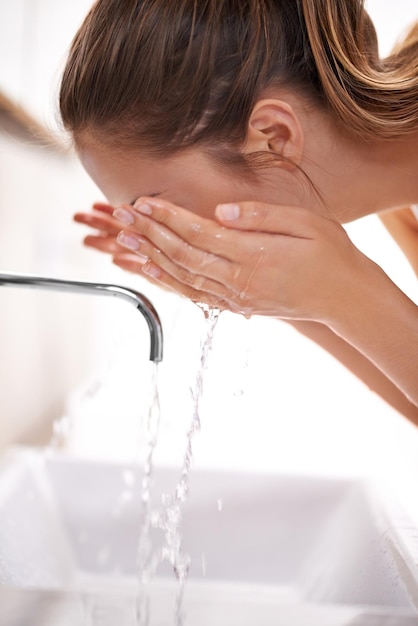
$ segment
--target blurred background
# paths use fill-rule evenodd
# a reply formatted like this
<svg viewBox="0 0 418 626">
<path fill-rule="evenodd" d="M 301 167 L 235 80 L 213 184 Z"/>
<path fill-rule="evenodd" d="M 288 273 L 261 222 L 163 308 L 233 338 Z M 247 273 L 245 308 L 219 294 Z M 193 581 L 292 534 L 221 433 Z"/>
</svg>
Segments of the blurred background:
<svg viewBox="0 0 418 626">
<path fill-rule="evenodd" d="M 24 272 L 65 278 L 120 283 L 144 292 L 153 302 L 162 318 L 165 334 L 165 357 L 159 373 L 162 418 L 156 461 L 163 464 L 181 464 L 192 414 L 190 389 L 194 386 L 200 358 L 200 343 L 207 331 L 202 312 L 189 302 L 150 286 L 138 276 L 131 276 L 112 266 L 108 259 L 81 247 L 84 229 L 71 221 L 74 212 L 87 208 L 102 196 L 67 149 L 56 119 L 58 85 L 68 46 L 92 1 L 80 0 L 65 3 L 52 0 L 0 0 L 0 272 Z M 225 312 L 219 319 L 205 382 L 205 393 L 202 405 L 202 429 L 194 444 L 195 465 L 259 471 L 318 472 L 324 474 L 374 474 L 390 482 L 411 509 L 418 508 L 414 496 L 418 474 L 418 431 L 326 353 L 282 323 L 261 318 L 245 319 Z M 140 423 L 149 402 L 151 370 L 148 360 L 149 340 L 145 323 L 139 314 L 119 301 L 0 288 L 0 448 L 15 443 L 48 444 L 54 432 L 67 434 L 65 447 L 72 453 L 95 458 L 124 459 L 139 458 L 143 445 Z M 357 246 L 378 262 L 409 296 L 418 303 L 417 280 L 403 256 L 375 217 L 369 217 L 346 227 Z M 370 0 L 366 3 L 377 27 L 382 55 L 387 53 L 408 24 L 418 17 L 416 0 Z"/>
</svg>

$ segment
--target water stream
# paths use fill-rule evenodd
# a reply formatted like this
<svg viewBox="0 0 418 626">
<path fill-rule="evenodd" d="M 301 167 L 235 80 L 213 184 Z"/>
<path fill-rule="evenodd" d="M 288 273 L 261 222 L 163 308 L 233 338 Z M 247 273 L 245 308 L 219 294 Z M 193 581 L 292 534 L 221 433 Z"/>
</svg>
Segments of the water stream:
<svg viewBox="0 0 418 626">
<path fill-rule="evenodd" d="M 150 617 L 150 606 L 147 588 L 158 565 L 158 560 L 153 552 L 150 536 L 151 522 L 151 509 L 150 502 L 153 477 L 153 458 L 156 445 L 157 445 L 161 413 L 159 396 L 158 375 L 158 363 L 154 363 L 151 385 L 151 395 L 148 412 L 144 424 L 144 431 L 146 448 L 141 489 L 142 518 L 140 525 L 140 532 L 138 545 L 137 564 L 139 580 L 139 589 L 136 604 L 136 619 L 138 626 L 148 626 Z"/>
<path fill-rule="evenodd" d="M 190 556 L 183 550 L 181 529 L 182 525 L 182 509 L 189 493 L 189 476 L 193 458 L 193 446 L 195 435 L 201 430 L 200 407 L 203 391 L 204 377 L 213 343 L 213 336 L 220 312 L 216 309 L 210 309 L 204 305 L 198 305 L 204 313 L 206 322 L 205 333 L 201 344 L 200 361 L 195 381 L 191 391 L 193 405 L 191 422 L 187 435 L 186 448 L 178 481 L 173 494 L 163 494 L 161 509 L 151 511 L 150 500 L 153 476 L 153 455 L 157 444 L 160 419 L 160 406 L 158 394 L 158 370 L 156 365 L 152 386 L 152 396 L 148 415 L 145 425 L 146 453 L 141 490 L 142 514 L 138 552 L 138 571 L 140 584 L 136 607 L 136 619 L 138 626 L 148 626 L 151 612 L 147 588 L 160 564 L 168 561 L 179 584 L 175 600 L 174 613 L 174 626 L 184 626 L 184 616 L 183 605 L 184 591 L 191 563 Z M 163 536 L 163 544 L 159 550 L 153 551 L 150 535 L 151 528 L 162 530 Z"/>
<path fill-rule="evenodd" d="M 214 331 L 221 311 L 198 304 L 204 315 L 205 326 L 200 349 L 200 358 L 195 380 L 190 390 L 192 401 L 192 416 L 186 439 L 186 446 L 178 480 L 172 493 L 162 495 L 161 506 L 153 511 L 151 507 L 151 496 L 154 473 L 154 453 L 157 445 L 161 415 L 159 395 L 158 372 L 158 363 L 152 363 L 153 368 L 150 385 L 150 396 L 143 422 L 143 439 L 145 446 L 145 454 L 140 491 L 141 505 L 141 516 L 139 522 L 139 537 L 137 547 L 138 590 L 135 605 L 135 626 L 149 626 L 151 614 L 149 587 L 160 564 L 165 562 L 169 563 L 178 582 L 178 586 L 174 603 L 174 626 L 184 626 L 185 620 L 183 605 L 184 591 L 191 564 L 190 556 L 183 550 L 182 531 L 183 507 L 189 495 L 190 470 L 192 465 L 194 440 L 201 427 L 201 401 L 203 396 L 204 378 L 212 348 Z M 53 434 L 46 454 L 53 454 L 65 445 L 71 426 L 71 415 L 66 415 L 54 422 Z M 133 498 L 134 474 L 126 470 L 123 475 L 124 491 L 114 513 L 115 518 L 119 516 L 123 508 Z M 96 385 L 83 394 L 82 401 L 86 402 L 97 396 L 103 390 L 103 383 Z M 161 547 L 155 549 L 151 540 L 151 530 L 160 530 L 163 534 Z"/>
<path fill-rule="evenodd" d="M 185 587 L 191 563 L 190 556 L 183 550 L 181 529 L 182 525 L 182 509 L 189 493 L 189 476 L 193 458 L 193 445 L 195 436 L 200 430 L 200 405 L 203 394 L 204 374 L 207 368 L 209 356 L 212 348 L 214 330 L 219 317 L 219 311 L 199 304 L 204 313 L 206 323 L 205 334 L 201 344 L 200 361 L 194 385 L 191 390 L 193 404 L 191 424 L 187 433 L 186 448 L 178 481 L 173 494 L 163 494 L 161 508 L 152 512 L 150 508 L 150 494 L 153 470 L 153 455 L 158 437 L 159 414 L 158 387 L 156 378 L 154 386 L 155 393 L 148 417 L 146 436 L 147 454 L 145 462 L 141 496 L 143 510 L 138 555 L 138 560 L 140 583 L 140 591 L 137 604 L 137 626 L 148 626 L 150 617 L 150 608 L 146 588 L 160 563 L 169 562 L 179 584 L 174 607 L 174 626 L 184 626 L 183 600 Z M 153 553 L 149 535 L 151 527 L 163 531 L 163 544 L 161 549 Z"/>
</svg>

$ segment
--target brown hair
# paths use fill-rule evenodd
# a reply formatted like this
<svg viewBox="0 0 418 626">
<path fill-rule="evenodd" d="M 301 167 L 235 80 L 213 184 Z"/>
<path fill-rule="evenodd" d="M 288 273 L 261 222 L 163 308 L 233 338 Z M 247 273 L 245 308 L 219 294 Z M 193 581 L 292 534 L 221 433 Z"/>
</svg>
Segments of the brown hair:
<svg viewBox="0 0 418 626">
<path fill-rule="evenodd" d="M 92 130 L 100 141 L 125 148 L 139 146 L 154 155 L 169 156 L 193 145 L 204 146 L 226 162 L 243 161 L 238 149 L 245 140 L 248 121 L 256 101 L 267 88 L 285 86 L 330 111 L 348 133 L 363 140 L 380 138 L 388 140 L 418 131 L 418 38 L 412 36 L 387 60 L 379 60 L 375 30 L 361 0 L 98 0 L 91 9 L 74 40 L 63 76 L 60 97 L 60 109 L 64 125 L 77 139 L 83 131 Z"/>
</svg>

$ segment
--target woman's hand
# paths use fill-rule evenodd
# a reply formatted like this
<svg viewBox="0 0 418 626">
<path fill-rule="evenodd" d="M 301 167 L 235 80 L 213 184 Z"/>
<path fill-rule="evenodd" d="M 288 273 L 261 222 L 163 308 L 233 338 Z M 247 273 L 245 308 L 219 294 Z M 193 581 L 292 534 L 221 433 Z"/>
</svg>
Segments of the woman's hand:
<svg viewBox="0 0 418 626">
<path fill-rule="evenodd" d="M 177 292 L 195 301 L 247 315 L 258 314 L 294 320 L 309 320 L 324 323 L 351 351 L 356 350 L 361 360 L 367 359 L 383 376 L 399 389 L 409 407 L 404 413 L 417 424 L 418 392 L 416 382 L 418 367 L 418 310 L 416 305 L 399 290 L 379 267 L 356 249 L 341 226 L 336 222 L 301 208 L 276 206 L 253 202 L 217 206 L 214 221 L 201 218 L 168 202 L 153 198 L 142 198 L 133 207 L 129 205 L 114 210 L 107 205 L 95 205 L 93 214 L 78 214 L 75 219 L 100 231 L 85 238 L 85 244 L 111 254 L 116 264 L 127 270 L 145 275 L 153 282 Z M 395 406 L 401 406 L 397 397 Z"/>
<path fill-rule="evenodd" d="M 129 253 L 126 248 L 117 243 L 117 237 L 121 229 L 121 223 L 113 218 L 114 207 L 105 203 L 94 203 L 92 212 L 82 212 L 74 214 L 74 220 L 78 223 L 86 225 L 92 228 L 97 232 L 93 235 L 88 235 L 84 238 L 83 242 L 86 246 L 113 256 L 113 262 L 123 269 L 137 274 L 141 272 L 143 261 L 138 255 Z"/>
<path fill-rule="evenodd" d="M 202 218 L 168 202 L 153 198 L 142 198 L 132 206 L 119 207 L 113 214 L 112 237 L 116 229 L 115 218 L 125 227 L 117 237 L 117 243 L 135 253 L 140 261 L 141 271 L 153 280 L 193 300 L 247 315 L 255 314 L 294 319 L 308 319 L 326 322 L 338 313 L 339 307 L 346 306 L 350 292 L 368 260 L 354 247 L 343 228 L 336 222 L 301 208 L 270 205 L 254 202 L 243 202 L 233 205 L 219 205 L 215 213 L 216 221 Z M 120 266 L 119 251 L 114 258 Z"/>
</svg>

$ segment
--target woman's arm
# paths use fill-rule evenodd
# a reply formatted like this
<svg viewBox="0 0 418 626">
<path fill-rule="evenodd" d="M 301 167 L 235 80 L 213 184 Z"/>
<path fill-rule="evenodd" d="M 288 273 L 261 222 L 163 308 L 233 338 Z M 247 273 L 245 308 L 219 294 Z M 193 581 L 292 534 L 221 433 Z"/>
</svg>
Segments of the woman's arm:
<svg viewBox="0 0 418 626">
<path fill-rule="evenodd" d="M 355 348 L 333 332 L 330 328 L 320 323 L 296 320 L 287 322 L 303 335 L 314 342 L 329 353 L 364 383 L 370 390 L 378 395 L 391 406 L 417 426 L 418 426 L 418 408 L 414 403 L 410 402 L 402 391 L 383 374 L 381 370 Z"/>
<path fill-rule="evenodd" d="M 337 316 L 330 317 L 328 325 L 331 330 L 355 348 L 368 359 L 391 381 L 402 391 L 410 402 L 418 406 L 418 308 L 387 276 L 380 267 L 369 261 L 364 267 L 364 275 L 347 289 L 347 297 Z"/>
<path fill-rule="evenodd" d="M 163 200 L 143 199 L 144 207 L 126 207 L 124 232 L 138 239 L 135 254 L 124 262 L 120 252 L 114 251 L 115 262 L 122 267 L 135 271 L 143 271 L 151 280 L 176 291 L 193 300 L 247 314 L 261 314 L 285 319 L 330 352 L 386 400 L 418 425 L 418 308 L 390 280 L 378 266 L 356 249 L 338 223 L 295 207 L 268 206 L 258 203 L 240 203 L 235 219 L 224 219 L 218 209 L 218 222 L 203 219 Z M 112 233 L 110 239 L 115 246 L 114 234 L 123 226 L 107 215 Z M 91 241 L 93 247 L 100 247 L 101 242 Z M 136 265 L 132 260 L 137 252 L 138 258 Z"/>
<path fill-rule="evenodd" d="M 332 355 L 368 386 L 369 388 L 411 421 L 418 426 L 418 407 L 409 401 L 403 393 L 366 357 L 325 325 L 312 322 L 298 321 L 292 321 L 291 325 L 302 334 L 316 343 Z M 380 219 L 398 244 L 411 264 L 418 277 L 418 220 L 409 207 L 380 214 Z M 416 386 L 418 386 L 418 371 L 416 377 Z"/>
<path fill-rule="evenodd" d="M 410 208 L 405 208 L 382 213 L 378 216 L 386 228 L 400 247 L 409 261 L 417 276 L 418 276 L 418 220 Z"/>
</svg>

